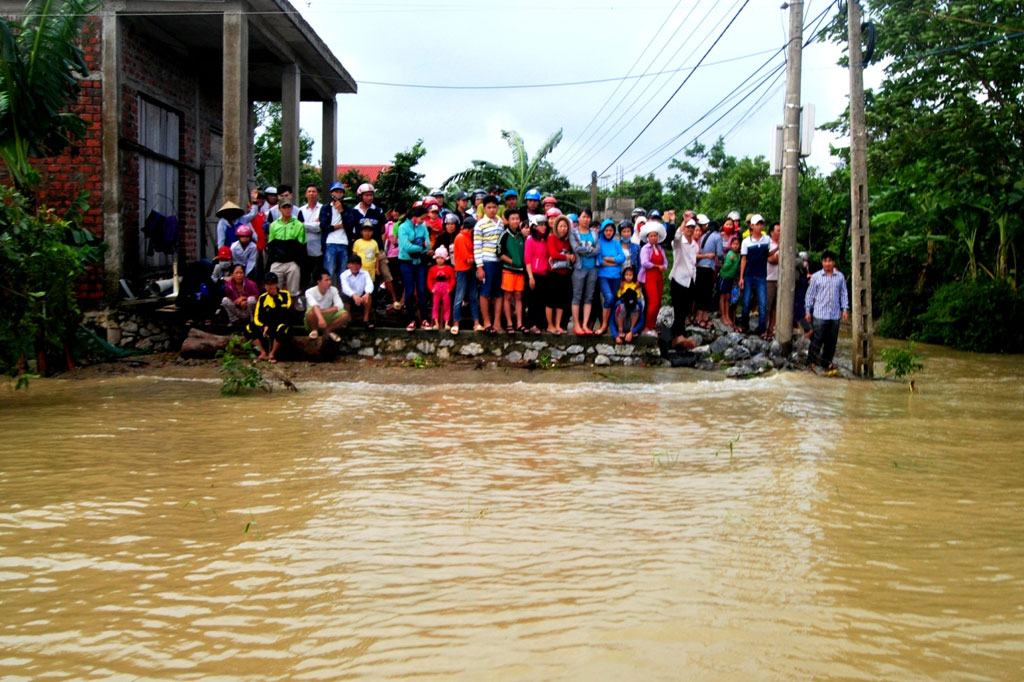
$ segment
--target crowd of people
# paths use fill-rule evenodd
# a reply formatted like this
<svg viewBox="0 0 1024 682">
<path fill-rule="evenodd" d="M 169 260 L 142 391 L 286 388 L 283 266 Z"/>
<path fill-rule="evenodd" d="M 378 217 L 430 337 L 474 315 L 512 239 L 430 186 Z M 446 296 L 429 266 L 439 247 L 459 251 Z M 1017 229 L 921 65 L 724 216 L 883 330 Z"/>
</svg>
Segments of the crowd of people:
<svg viewBox="0 0 1024 682">
<path fill-rule="evenodd" d="M 766 232 L 764 216 L 734 211 L 719 221 L 686 209 L 677 224 L 675 211 L 635 209 L 629 219 L 596 221 L 588 208 L 564 214 L 554 197 L 530 188 L 521 204 L 517 190 L 484 189 L 454 194 L 454 208 L 445 207 L 445 194 L 438 189 L 406 209 L 377 207 L 372 183 L 357 187 L 358 202 L 346 208 L 342 183 L 334 183 L 324 204 L 316 184 L 304 188 L 304 203 L 295 204 L 290 186 L 272 187 L 253 192 L 247 210 L 228 201 L 218 210 L 217 251 L 208 286 L 229 323 L 243 327 L 260 346 L 262 358 L 273 362 L 289 328 L 291 310 L 300 311 L 308 335 L 339 340 L 337 329 L 353 322 L 373 329 L 377 307 L 401 314 L 407 329 L 456 334 L 468 329 L 487 334 L 609 335 L 620 345 L 642 335 L 655 336 L 666 283 L 674 315 L 670 336 L 682 340 L 687 325 L 712 330 L 716 315 L 720 327 L 770 338 L 774 332 L 779 266 L 779 223 Z M 806 254 L 800 254 L 793 319 L 811 339 L 810 362 L 831 368 L 840 318 L 846 320 L 849 305 L 845 278 L 835 267 L 835 253 L 825 252 L 820 271 L 810 275 Z M 749 319 L 754 309 L 758 318 L 752 331 Z"/>
</svg>

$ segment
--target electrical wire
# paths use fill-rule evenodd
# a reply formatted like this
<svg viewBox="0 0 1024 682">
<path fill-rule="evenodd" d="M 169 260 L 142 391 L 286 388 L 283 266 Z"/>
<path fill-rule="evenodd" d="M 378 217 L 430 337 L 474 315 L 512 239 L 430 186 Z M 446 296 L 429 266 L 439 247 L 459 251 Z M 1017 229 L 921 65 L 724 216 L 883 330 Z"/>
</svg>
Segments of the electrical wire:
<svg viewBox="0 0 1024 682">
<path fill-rule="evenodd" d="M 595 145 L 605 141 L 600 147 L 593 151 L 585 158 L 578 161 L 568 172 L 573 172 L 584 166 L 606 148 L 626 130 L 633 120 L 643 112 L 654 98 L 658 96 L 672 80 L 666 78 L 652 95 L 645 97 L 646 93 L 655 82 L 651 80 L 644 89 L 630 102 L 626 108 L 597 141 Z M 717 29 L 728 14 L 741 0 L 736 0 L 730 9 L 720 17 L 716 24 L 707 31 L 708 36 Z M 637 107 L 630 119 L 620 126 L 618 125 L 633 107 Z M 676 55 L 688 44 L 684 41 L 677 50 Z M 692 48 L 694 52 L 704 42 L 703 38 L 700 43 Z M 702 25 L 712 11 L 711 9 L 701 22 Z"/>
<path fill-rule="evenodd" d="M 607 105 L 611 101 L 622 85 L 622 80 L 619 83 L 591 119 L 580 133 L 572 141 L 566 149 L 565 154 L 569 154 Z M 627 72 L 627 76 L 630 74 L 653 44 L 653 38 L 648 40 L 642 51 L 631 66 Z M 676 4 L 671 9 L 662 24 L 666 24 L 683 0 L 677 0 Z"/>
<path fill-rule="evenodd" d="M 638 83 L 634 82 L 622 96 L 597 127 L 575 152 L 559 160 L 560 164 L 567 167 L 577 163 L 581 152 L 586 154 L 584 150 L 597 133 L 603 129 L 605 125 L 615 112 L 626 102 Z M 647 69 L 651 68 L 656 60 L 662 55 L 675 37 L 683 27 L 687 23 L 699 4 L 698 0 L 673 31 L 670 37 L 662 42 L 661 47 L 658 52 L 647 65 Z M 685 41 L 681 41 L 671 57 L 664 62 L 663 67 L 671 62 L 685 46 Z M 713 6 L 707 11 L 712 12 Z M 632 102 L 627 109 L 632 107 Z"/>
<path fill-rule="evenodd" d="M 693 73 L 692 71 L 683 81 L 644 127 L 618 155 L 608 165 L 608 166 L 598 174 L 602 175 L 608 170 L 625 154 L 656 120 L 672 100 L 689 80 Z M 744 0 L 743 4 L 698 62 L 698 66 L 718 44 L 732 25 L 749 3 L 750 0 Z"/>
<path fill-rule="evenodd" d="M 459 85 L 398 83 L 362 80 L 357 81 L 360 86 L 367 85 L 403 88 L 423 89 L 458 90 L 496 90 L 519 89 L 535 89 L 578 86 L 647 78 L 693 70 L 693 66 L 684 66 L 678 68 L 614 77 L 577 81 L 528 84 L 480 85 Z M 776 51 L 775 49 L 768 49 L 703 64 L 701 68 L 713 66 L 742 60 Z"/>
<path fill-rule="evenodd" d="M 698 134 L 686 144 L 681 147 L 668 157 L 647 171 L 652 172 L 667 164 L 711 129 L 727 116 L 732 110 L 724 114 Z M 829 4 L 816 18 L 809 21 L 805 29 L 809 27 L 811 23 L 816 22 L 815 28 L 810 33 L 810 37 L 803 43 L 803 49 L 811 44 L 817 39 L 817 35 L 821 25 L 831 6 Z M 740 118 L 741 121 L 748 118 L 755 107 L 760 108 L 766 102 L 762 102 L 759 106 L 756 101 Z M 756 89 L 746 95 L 743 99 L 749 98 Z M 731 132 L 738 127 L 735 125 L 730 131 Z M 779 77 L 783 73 L 780 70 Z"/>
</svg>

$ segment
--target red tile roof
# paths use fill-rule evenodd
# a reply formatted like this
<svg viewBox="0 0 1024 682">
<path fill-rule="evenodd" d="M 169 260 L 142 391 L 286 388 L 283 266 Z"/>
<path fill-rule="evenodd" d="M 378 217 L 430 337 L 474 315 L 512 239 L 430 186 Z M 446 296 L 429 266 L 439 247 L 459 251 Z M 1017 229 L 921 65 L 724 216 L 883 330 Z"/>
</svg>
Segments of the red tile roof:
<svg viewBox="0 0 1024 682">
<path fill-rule="evenodd" d="M 368 178 L 371 183 L 376 181 L 380 173 L 392 167 L 386 164 L 357 164 L 353 165 L 347 164 L 338 164 L 337 169 L 337 178 L 353 169 L 358 170 L 360 174 Z"/>
</svg>

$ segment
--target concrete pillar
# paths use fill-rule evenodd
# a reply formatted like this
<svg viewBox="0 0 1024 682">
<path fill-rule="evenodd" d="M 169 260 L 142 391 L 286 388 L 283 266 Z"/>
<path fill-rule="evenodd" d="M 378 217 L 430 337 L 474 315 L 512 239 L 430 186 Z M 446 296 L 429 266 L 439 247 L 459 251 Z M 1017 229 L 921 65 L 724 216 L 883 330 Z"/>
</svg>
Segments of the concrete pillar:
<svg viewBox="0 0 1024 682">
<path fill-rule="evenodd" d="M 322 186 L 321 191 L 322 195 L 326 195 L 330 186 L 337 180 L 337 98 L 323 101 L 322 110 L 322 118 L 323 122 L 322 133 Z"/>
<path fill-rule="evenodd" d="M 281 173 L 280 184 L 289 184 L 293 186 L 295 200 L 301 200 L 303 190 L 298 186 L 300 165 L 299 152 L 299 110 L 301 78 L 297 64 L 286 64 L 282 70 L 282 131 L 281 154 Z"/>
<path fill-rule="evenodd" d="M 121 172 L 121 161 L 119 148 L 121 109 L 120 84 L 120 47 L 116 9 L 108 6 L 102 17 L 101 25 L 102 39 L 101 56 L 102 68 L 102 112 L 101 116 L 102 136 L 101 143 L 103 162 L 102 183 L 102 207 L 104 240 L 108 246 L 104 259 L 104 293 L 108 303 L 119 299 L 119 281 L 124 275 L 124 237 L 121 207 L 123 190 Z"/>
<path fill-rule="evenodd" d="M 252 142 L 249 121 L 250 104 L 248 94 L 248 18 L 243 14 L 241 5 L 235 5 L 223 13 L 223 66 L 223 102 L 222 107 L 223 129 L 223 201 L 230 200 L 245 208 L 248 198 L 247 184 L 249 153 Z"/>
</svg>

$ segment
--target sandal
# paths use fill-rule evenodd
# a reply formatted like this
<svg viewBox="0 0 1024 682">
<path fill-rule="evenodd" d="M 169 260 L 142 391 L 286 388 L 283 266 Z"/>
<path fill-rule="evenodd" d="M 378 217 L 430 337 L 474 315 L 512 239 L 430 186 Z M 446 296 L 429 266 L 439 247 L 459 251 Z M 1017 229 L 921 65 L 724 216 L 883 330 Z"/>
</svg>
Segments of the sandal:
<svg viewBox="0 0 1024 682">
<path fill-rule="evenodd" d="M 506 333 L 509 335 L 514 335 L 516 331 L 514 327 L 510 326 L 509 325 L 506 329 Z"/>
</svg>

